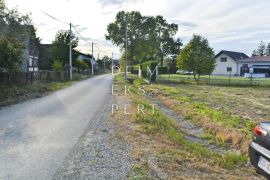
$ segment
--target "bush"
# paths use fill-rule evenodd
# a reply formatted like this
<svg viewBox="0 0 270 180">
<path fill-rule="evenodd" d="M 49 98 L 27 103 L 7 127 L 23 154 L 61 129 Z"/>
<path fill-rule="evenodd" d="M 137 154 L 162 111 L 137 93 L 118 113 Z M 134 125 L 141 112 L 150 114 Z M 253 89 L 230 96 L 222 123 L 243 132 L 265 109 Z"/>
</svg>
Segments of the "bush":
<svg viewBox="0 0 270 180">
<path fill-rule="evenodd" d="M 154 82 L 156 81 L 156 71 L 154 71 L 158 64 L 156 61 L 150 61 L 146 62 L 142 64 L 141 63 L 142 75 L 143 77 L 148 79 L 149 81 Z M 148 69 L 149 68 L 153 74 L 152 73 L 152 77 Z"/>
<path fill-rule="evenodd" d="M 147 83 L 142 79 L 137 79 L 132 83 L 136 86 L 146 85 Z"/>
<path fill-rule="evenodd" d="M 158 73 L 161 74 L 168 74 L 169 72 L 168 67 L 159 67 L 158 69 Z"/>
<path fill-rule="evenodd" d="M 139 71 L 139 66 L 134 66 L 130 67 L 130 71 L 132 75 L 133 74 L 138 75 Z"/>
<path fill-rule="evenodd" d="M 78 72 L 84 71 L 84 70 L 89 68 L 89 66 L 86 61 L 76 60 L 74 64 L 74 65 L 78 70 Z"/>
<path fill-rule="evenodd" d="M 63 69 L 63 63 L 59 60 L 54 60 L 52 65 L 52 69 L 55 71 L 63 71 L 64 67 Z"/>
</svg>

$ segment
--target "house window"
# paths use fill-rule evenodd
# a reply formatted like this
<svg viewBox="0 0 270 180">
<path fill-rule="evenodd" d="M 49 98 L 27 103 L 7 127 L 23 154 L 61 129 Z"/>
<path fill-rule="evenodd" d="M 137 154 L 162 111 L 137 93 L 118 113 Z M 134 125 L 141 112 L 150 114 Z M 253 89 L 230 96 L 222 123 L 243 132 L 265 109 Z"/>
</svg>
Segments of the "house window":
<svg viewBox="0 0 270 180">
<path fill-rule="evenodd" d="M 227 67 L 227 72 L 232 72 L 232 67 Z"/>
<path fill-rule="evenodd" d="M 37 67 L 37 59 L 34 59 L 33 62 L 33 67 Z"/>
<path fill-rule="evenodd" d="M 227 62 L 227 57 L 221 57 L 220 60 L 220 62 Z"/>
<path fill-rule="evenodd" d="M 29 67 L 32 67 L 33 65 L 33 63 L 32 58 L 29 58 Z"/>
</svg>

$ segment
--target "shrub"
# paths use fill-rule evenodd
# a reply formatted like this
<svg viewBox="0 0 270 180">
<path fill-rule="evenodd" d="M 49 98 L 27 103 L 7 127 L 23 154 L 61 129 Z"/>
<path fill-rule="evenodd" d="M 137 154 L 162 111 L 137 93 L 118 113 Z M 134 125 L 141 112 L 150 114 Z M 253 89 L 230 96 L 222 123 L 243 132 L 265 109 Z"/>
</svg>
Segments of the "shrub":
<svg viewBox="0 0 270 180">
<path fill-rule="evenodd" d="M 78 60 L 76 60 L 74 64 L 74 65 L 78 70 L 79 72 L 84 71 L 84 70 L 89 68 L 89 66 L 86 61 L 82 60 L 84 61 Z"/>
<path fill-rule="evenodd" d="M 55 71 L 63 71 L 63 63 L 59 60 L 54 60 L 52 65 L 52 69 Z"/>
<path fill-rule="evenodd" d="M 143 79 L 137 79 L 132 83 L 136 86 L 139 86 L 147 84 Z"/>
<path fill-rule="evenodd" d="M 158 64 L 156 61 L 150 61 L 146 62 L 142 64 L 141 65 L 142 73 L 143 77 L 148 79 L 149 81 L 154 82 L 156 81 L 156 71 L 154 71 Z M 149 68 L 153 74 L 152 73 L 152 77 L 148 69 Z M 147 75 L 145 77 L 145 73 L 146 71 Z"/>
<path fill-rule="evenodd" d="M 169 72 L 168 67 L 159 67 L 158 69 L 158 73 L 161 74 L 168 74 Z"/>
</svg>

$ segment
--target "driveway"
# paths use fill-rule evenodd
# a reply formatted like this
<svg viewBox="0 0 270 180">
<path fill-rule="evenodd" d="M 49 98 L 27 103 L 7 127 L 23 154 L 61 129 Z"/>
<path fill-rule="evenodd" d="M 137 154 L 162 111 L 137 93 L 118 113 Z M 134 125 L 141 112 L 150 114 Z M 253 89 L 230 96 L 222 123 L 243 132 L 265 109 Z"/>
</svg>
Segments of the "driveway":
<svg viewBox="0 0 270 180">
<path fill-rule="evenodd" d="M 98 112 L 107 104 L 108 105 L 113 77 L 110 75 L 103 75 L 79 82 L 72 86 L 65 89 L 60 90 L 45 97 L 24 102 L 19 104 L 4 108 L 0 112 L 0 179 L 48 179 L 52 178 L 56 171 L 61 165 L 64 159 L 68 154 L 70 150 L 77 142 L 79 137 L 83 135 L 87 127 L 94 123 Z"/>
</svg>

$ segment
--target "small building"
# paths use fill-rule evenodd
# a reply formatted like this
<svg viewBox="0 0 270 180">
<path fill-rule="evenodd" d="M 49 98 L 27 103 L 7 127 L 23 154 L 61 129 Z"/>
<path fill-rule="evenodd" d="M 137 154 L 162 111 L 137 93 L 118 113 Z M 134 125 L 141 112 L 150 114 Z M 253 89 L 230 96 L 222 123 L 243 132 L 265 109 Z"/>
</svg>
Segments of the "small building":
<svg viewBox="0 0 270 180">
<path fill-rule="evenodd" d="M 84 61 L 88 61 L 90 64 L 94 65 L 93 68 L 94 66 L 94 70 L 99 70 L 99 68 L 98 64 L 93 55 L 89 54 L 85 54 L 81 52 L 77 51 L 75 52 L 78 54 L 78 58 L 77 59 L 81 61 L 86 60 Z"/>
<path fill-rule="evenodd" d="M 231 74 L 232 75 L 240 75 L 240 70 L 238 66 L 238 61 L 241 60 L 249 58 L 250 57 L 241 52 L 237 52 L 221 50 L 215 57 L 216 62 L 216 66 L 212 74 L 213 75 L 223 75 L 227 76 Z"/>
<path fill-rule="evenodd" d="M 85 54 L 81 52 L 77 51 L 75 52 L 78 53 L 78 60 L 82 60 L 80 61 L 86 60 L 90 62 L 92 61 L 90 60 L 94 58 L 93 57 L 91 54 Z"/>
<path fill-rule="evenodd" d="M 245 76 L 249 76 L 250 73 L 252 73 L 254 77 L 270 77 L 270 56 L 252 56 L 252 57 L 240 60 L 237 61 L 238 65 L 238 72 L 240 72 L 240 74 L 238 75 Z"/>
<path fill-rule="evenodd" d="M 35 33 L 34 26 L 30 25 L 23 25 L 22 27 L 21 25 L 21 30 L 18 38 L 21 43 L 23 47 L 22 62 L 21 67 L 21 71 L 25 72 L 29 72 L 38 71 L 39 69 L 39 42 L 35 35 Z"/>
</svg>

